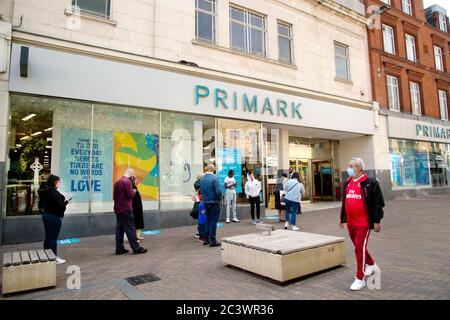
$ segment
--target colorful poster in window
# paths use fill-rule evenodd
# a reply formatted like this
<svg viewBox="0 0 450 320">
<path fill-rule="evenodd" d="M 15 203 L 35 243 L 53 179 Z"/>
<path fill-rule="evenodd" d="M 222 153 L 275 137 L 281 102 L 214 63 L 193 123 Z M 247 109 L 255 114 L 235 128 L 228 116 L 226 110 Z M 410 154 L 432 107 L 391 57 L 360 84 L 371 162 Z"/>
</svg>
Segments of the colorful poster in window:
<svg viewBox="0 0 450 320">
<path fill-rule="evenodd" d="M 121 178 L 129 167 L 135 170 L 137 181 L 137 186 L 143 200 L 158 200 L 159 190 L 159 156 L 158 152 L 159 148 L 159 139 L 158 135 L 146 133 L 114 132 L 114 182 Z"/>
<path fill-rule="evenodd" d="M 233 170 L 235 175 L 234 177 L 237 183 L 236 190 L 237 194 L 242 192 L 242 177 L 241 150 L 237 148 L 217 148 L 217 159 L 218 173 L 220 184 L 221 184 L 222 192 L 225 192 L 224 183 L 225 179 L 228 175 L 229 170 Z"/>
<path fill-rule="evenodd" d="M 91 131 L 87 129 L 67 128 L 62 128 L 61 133 L 60 158 L 60 174 L 62 181 L 61 191 L 75 201 L 88 201 L 91 187 L 93 194 L 93 200 L 102 201 L 112 201 L 112 181 L 111 177 L 112 167 L 112 151 L 110 147 L 112 144 L 112 135 L 110 131 L 94 131 L 94 138 L 92 141 L 92 172 L 90 172 L 90 141 Z"/>
</svg>

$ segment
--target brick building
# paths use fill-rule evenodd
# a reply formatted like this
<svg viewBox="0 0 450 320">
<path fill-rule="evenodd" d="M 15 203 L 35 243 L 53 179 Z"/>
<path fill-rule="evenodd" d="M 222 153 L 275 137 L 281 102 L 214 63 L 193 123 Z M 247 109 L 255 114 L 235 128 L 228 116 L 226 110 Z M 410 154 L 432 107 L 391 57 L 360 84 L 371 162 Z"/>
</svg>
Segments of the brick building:
<svg viewBox="0 0 450 320">
<path fill-rule="evenodd" d="M 449 45 L 450 41 L 449 24 L 446 10 L 437 5 L 424 9 L 423 0 L 366 0 L 367 13 L 371 22 L 368 29 L 369 51 L 374 105 L 380 109 L 379 116 L 386 125 L 386 131 L 389 143 L 389 155 L 392 191 L 414 195 L 421 192 L 435 191 L 448 185 L 448 158 L 450 126 L 449 120 L 450 66 Z"/>
</svg>

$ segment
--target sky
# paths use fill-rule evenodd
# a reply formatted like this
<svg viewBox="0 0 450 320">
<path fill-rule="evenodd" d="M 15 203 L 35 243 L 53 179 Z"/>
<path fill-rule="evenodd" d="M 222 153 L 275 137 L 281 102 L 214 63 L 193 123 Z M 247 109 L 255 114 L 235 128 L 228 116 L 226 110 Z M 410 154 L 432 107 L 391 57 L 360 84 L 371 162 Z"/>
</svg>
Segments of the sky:
<svg viewBox="0 0 450 320">
<path fill-rule="evenodd" d="M 448 14 L 450 14 L 450 0 L 424 0 L 424 8 L 426 8 L 434 4 L 437 4 L 446 9 Z"/>
</svg>

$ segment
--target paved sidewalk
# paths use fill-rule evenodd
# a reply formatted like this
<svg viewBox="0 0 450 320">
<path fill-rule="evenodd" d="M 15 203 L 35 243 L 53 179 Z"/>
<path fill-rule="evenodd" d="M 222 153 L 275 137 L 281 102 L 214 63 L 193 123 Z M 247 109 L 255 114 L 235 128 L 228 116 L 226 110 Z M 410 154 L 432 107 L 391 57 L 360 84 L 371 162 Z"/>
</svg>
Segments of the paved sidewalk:
<svg viewBox="0 0 450 320">
<path fill-rule="evenodd" d="M 450 197 L 444 196 L 429 197 L 387 202 L 381 233 L 370 235 L 369 249 L 381 268 L 381 290 L 371 290 L 367 288 L 359 292 L 351 292 L 348 288 L 353 279 L 355 267 L 353 248 L 346 231 L 338 228 L 339 208 L 304 213 L 299 219 L 302 231 L 346 237 L 347 265 L 314 275 L 283 285 L 250 273 L 226 266 L 221 262 L 221 249 L 205 247 L 194 238 L 195 226 L 165 229 L 156 235 L 147 235 L 142 244 L 150 250 L 148 254 L 114 256 L 114 236 L 82 238 L 80 243 L 59 246 L 59 253 L 68 263 L 58 267 L 57 288 L 9 296 L 0 299 L 255 299 L 259 300 L 268 299 L 450 299 L 450 241 L 449 237 L 450 223 Z M 218 238 L 257 231 L 247 219 L 238 224 L 226 224 L 218 229 Z M 66 286 L 67 275 L 66 270 L 69 265 L 78 265 L 81 269 L 81 290 L 68 290 Z M 152 272 L 162 280 L 133 287 L 124 278 Z M 0 252 L 41 247 L 40 243 L 0 247 Z M 275 224 L 278 229 L 282 226 L 276 220 L 266 219 L 265 222 Z"/>
</svg>

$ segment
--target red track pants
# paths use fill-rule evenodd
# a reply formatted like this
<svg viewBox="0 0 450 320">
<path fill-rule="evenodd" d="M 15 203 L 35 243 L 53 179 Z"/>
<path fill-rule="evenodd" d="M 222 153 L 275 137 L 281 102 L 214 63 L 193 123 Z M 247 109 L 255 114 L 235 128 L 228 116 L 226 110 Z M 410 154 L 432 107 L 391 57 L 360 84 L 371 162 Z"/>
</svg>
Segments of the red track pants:
<svg viewBox="0 0 450 320">
<path fill-rule="evenodd" d="M 365 227 L 349 226 L 348 224 L 348 231 L 351 239 L 355 247 L 355 252 L 357 264 L 357 268 L 356 277 L 360 280 L 364 280 L 364 273 L 366 264 L 371 265 L 375 264 L 374 260 L 367 250 L 368 241 L 370 233 L 369 227 Z"/>
</svg>

